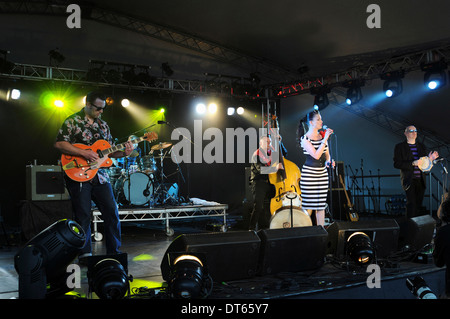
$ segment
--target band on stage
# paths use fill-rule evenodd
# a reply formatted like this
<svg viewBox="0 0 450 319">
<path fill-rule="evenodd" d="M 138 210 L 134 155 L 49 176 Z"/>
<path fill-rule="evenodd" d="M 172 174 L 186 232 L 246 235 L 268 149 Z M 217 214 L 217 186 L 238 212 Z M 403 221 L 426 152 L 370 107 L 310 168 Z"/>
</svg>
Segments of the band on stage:
<svg viewBox="0 0 450 319">
<path fill-rule="evenodd" d="M 68 117 L 61 127 L 57 136 L 55 146 L 62 154 L 61 160 L 65 174 L 66 185 L 70 194 L 75 218 L 85 230 L 90 239 L 90 222 L 91 202 L 95 203 L 104 217 L 108 253 L 119 253 L 121 236 L 118 206 L 136 206 L 175 205 L 180 203 L 180 195 L 169 191 L 167 185 L 167 177 L 164 172 L 164 162 L 168 157 L 172 143 L 157 141 L 158 136 L 145 134 L 141 137 L 131 134 L 125 143 L 117 145 L 111 134 L 109 126 L 100 116 L 106 110 L 105 96 L 98 92 L 92 92 L 87 95 L 86 104 L 82 110 Z M 300 168 L 287 158 L 287 151 L 280 135 L 278 126 L 268 127 L 267 134 L 260 137 L 258 149 L 252 154 L 250 183 L 253 197 L 253 205 L 249 218 L 248 229 L 252 230 L 272 228 L 283 228 L 314 225 L 324 226 L 331 188 L 330 183 L 335 176 L 336 165 L 331 153 L 329 142 L 335 131 L 324 124 L 324 120 L 319 110 L 313 110 L 301 119 L 298 126 L 296 141 L 306 160 Z M 424 145 L 417 141 L 417 129 L 413 126 L 407 126 L 404 133 L 407 140 L 396 145 L 394 151 L 393 166 L 400 170 L 401 182 L 407 198 L 407 217 L 419 216 L 425 189 L 424 172 L 428 171 L 439 157 L 437 151 L 428 151 Z M 138 143 L 143 140 L 154 142 L 149 151 L 143 152 Z M 90 240 L 83 250 L 86 255 L 91 255 Z M 356 212 L 348 211 L 349 220 L 357 220 Z M 349 200 L 346 208 L 352 211 L 353 205 Z"/>
</svg>

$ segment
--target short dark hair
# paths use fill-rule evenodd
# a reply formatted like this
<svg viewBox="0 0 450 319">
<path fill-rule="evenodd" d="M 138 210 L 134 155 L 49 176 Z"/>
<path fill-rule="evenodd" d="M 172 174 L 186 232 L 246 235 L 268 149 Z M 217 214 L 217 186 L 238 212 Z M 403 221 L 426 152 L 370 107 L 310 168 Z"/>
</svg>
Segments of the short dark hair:
<svg viewBox="0 0 450 319">
<path fill-rule="evenodd" d="M 92 104 L 98 99 L 105 101 L 106 99 L 106 98 L 105 94 L 99 91 L 91 91 L 93 92 L 89 92 L 86 97 L 86 105 L 88 102 Z"/>
</svg>

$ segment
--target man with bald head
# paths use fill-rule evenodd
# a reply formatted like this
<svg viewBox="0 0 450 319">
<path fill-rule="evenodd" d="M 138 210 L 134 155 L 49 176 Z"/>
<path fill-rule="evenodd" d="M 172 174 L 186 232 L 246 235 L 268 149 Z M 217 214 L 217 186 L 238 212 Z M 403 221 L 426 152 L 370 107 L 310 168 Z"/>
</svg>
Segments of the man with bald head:
<svg viewBox="0 0 450 319">
<path fill-rule="evenodd" d="M 426 186 L 424 173 L 420 169 L 423 159 L 420 159 L 427 156 L 432 161 L 439 157 L 438 153 L 435 151 L 429 153 L 424 145 L 417 141 L 417 130 L 415 126 L 411 125 L 406 128 L 404 132 L 406 139 L 405 141 L 396 145 L 394 151 L 394 167 L 400 169 L 401 183 L 406 195 L 407 200 L 406 207 L 407 219 L 421 215 L 420 208 L 421 208 Z"/>
</svg>

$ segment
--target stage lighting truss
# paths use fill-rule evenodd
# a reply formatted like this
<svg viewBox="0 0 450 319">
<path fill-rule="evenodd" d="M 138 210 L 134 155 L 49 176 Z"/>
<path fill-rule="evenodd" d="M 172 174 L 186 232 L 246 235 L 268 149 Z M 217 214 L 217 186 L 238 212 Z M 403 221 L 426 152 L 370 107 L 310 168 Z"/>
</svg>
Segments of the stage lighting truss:
<svg viewBox="0 0 450 319">
<path fill-rule="evenodd" d="M 180 252 L 176 253 L 169 253 L 168 256 L 170 268 L 170 275 L 168 283 L 170 297 L 178 299 L 190 299 L 205 298 L 212 292 L 212 280 L 207 271 L 205 263 L 206 258 L 204 254 L 193 253 L 189 252 Z"/>
<path fill-rule="evenodd" d="M 357 79 L 353 80 L 350 80 L 343 83 L 343 87 L 347 88 L 346 101 L 347 105 L 353 105 L 359 102 L 363 97 L 361 87 L 362 87 L 366 84 L 365 83 L 364 79 Z"/>
<path fill-rule="evenodd" d="M 445 60 L 439 60 L 441 61 L 421 65 L 421 70 L 425 72 L 424 75 L 424 84 L 428 89 L 432 90 L 436 90 L 441 88 L 446 85 L 447 81 L 447 64 Z"/>
<path fill-rule="evenodd" d="M 403 92 L 402 79 L 405 73 L 402 69 L 397 71 L 389 72 L 383 73 L 385 74 L 380 75 L 380 80 L 384 80 L 383 87 L 383 91 L 387 97 L 391 98 L 399 95 Z"/>
<path fill-rule="evenodd" d="M 362 232 L 353 232 L 348 237 L 346 243 L 346 253 L 349 258 L 358 265 L 362 266 L 371 264 L 375 259 L 375 251 L 373 243 L 370 237 L 366 233 Z"/>
</svg>

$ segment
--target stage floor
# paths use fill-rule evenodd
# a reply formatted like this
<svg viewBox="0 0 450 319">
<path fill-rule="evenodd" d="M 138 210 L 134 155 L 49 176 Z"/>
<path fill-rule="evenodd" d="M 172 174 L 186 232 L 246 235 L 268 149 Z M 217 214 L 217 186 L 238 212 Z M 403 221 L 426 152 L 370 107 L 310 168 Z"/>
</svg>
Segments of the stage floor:
<svg viewBox="0 0 450 319">
<path fill-rule="evenodd" d="M 438 297 L 444 292 L 445 270 L 434 266 L 432 261 L 424 264 L 403 260 L 381 264 L 381 288 L 368 288 L 367 281 L 369 274 L 366 268 L 357 267 L 353 265 L 337 263 L 328 258 L 322 267 L 315 270 L 296 273 L 280 273 L 268 276 L 257 276 L 249 279 L 226 282 L 214 283 L 209 299 L 233 300 L 238 299 L 318 299 L 322 298 L 331 299 L 417 299 L 406 287 L 406 278 L 423 277 L 430 288 Z M 164 223 L 160 221 L 144 222 L 131 222 L 122 224 L 123 241 L 122 252 L 128 253 L 128 273 L 134 278 L 131 283 L 132 297 L 143 299 L 165 298 L 164 294 L 157 289 L 165 286 L 160 267 L 162 259 L 171 242 L 180 234 L 211 232 L 222 222 L 221 218 L 209 219 L 187 219 L 171 222 L 171 226 L 175 232 L 174 237 L 167 236 Z M 14 268 L 14 256 L 20 248 L 16 246 L 0 248 L 0 299 L 13 299 L 18 298 L 18 275 Z M 98 298 L 88 294 L 87 273 L 87 266 L 81 266 L 82 281 L 80 289 L 74 289 L 78 296 L 84 298 Z M 93 242 L 93 252 L 96 256 L 105 253 L 104 241 Z M 238 230 L 239 222 L 234 225 L 232 221 L 229 231 Z M 100 230 L 103 224 L 99 224 Z"/>
</svg>

